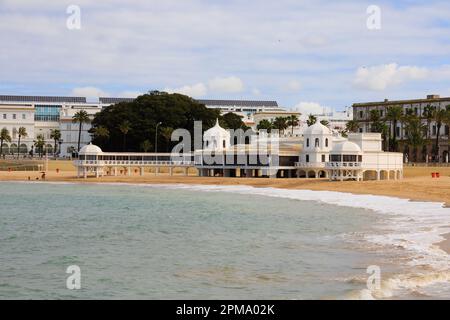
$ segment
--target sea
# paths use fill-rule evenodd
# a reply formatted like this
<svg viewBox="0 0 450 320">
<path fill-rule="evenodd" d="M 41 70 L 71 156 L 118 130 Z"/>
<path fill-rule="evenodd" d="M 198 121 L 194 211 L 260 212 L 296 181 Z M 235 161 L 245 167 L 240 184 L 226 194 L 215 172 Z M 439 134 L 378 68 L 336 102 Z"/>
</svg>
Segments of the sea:
<svg viewBox="0 0 450 320">
<path fill-rule="evenodd" d="M 441 203 L 411 201 L 389 197 L 321 191 L 289 190 L 245 186 L 155 185 L 22 182 L 0 182 L 0 299 L 287 299 L 291 300 L 314 299 L 450 299 L 450 256 L 437 245 L 450 230 L 450 210 Z"/>
</svg>

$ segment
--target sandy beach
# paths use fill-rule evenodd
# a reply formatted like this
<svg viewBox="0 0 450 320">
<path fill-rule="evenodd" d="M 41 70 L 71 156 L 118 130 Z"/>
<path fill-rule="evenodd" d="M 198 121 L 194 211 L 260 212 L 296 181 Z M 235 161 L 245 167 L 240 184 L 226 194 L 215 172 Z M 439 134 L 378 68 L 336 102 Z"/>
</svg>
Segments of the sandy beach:
<svg viewBox="0 0 450 320">
<path fill-rule="evenodd" d="M 49 166 L 49 170 L 46 175 L 46 181 L 61 182 L 94 183 L 173 184 L 228 185 L 247 185 L 255 187 L 265 187 L 344 192 L 356 194 L 365 194 L 389 196 L 407 199 L 414 201 L 429 201 L 443 203 L 450 208 L 450 167 L 433 168 L 429 167 L 406 167 L 404 171 L 404 179 L 396 181 L 370 181 L 358 182 L 354 181 L 332 182 L 325 179 L 293 179 L 241 178 L 199 177 L 193 172 L 188 176 L 177 174 L 170 176 L 164 173 L 157 175 L 147 172 L 142 176 L 135 174 L 131 176 L 107 176 L 100 178 L 90 177 L 86 179 L 77 179 L 75 171 L 71 171 L 70 165 L 63 166 L 54 163 Z M 40 172 L 0 171 L 0 181 L 42 181 Z M 450 234 L 445 236 L 446 240 L 438 245 L 450 255 Z M 440 178 L 431 178 L 431 172 L 440 172 Z M 62 168 L 57 174 L 55 166 Z"/>
</svg>

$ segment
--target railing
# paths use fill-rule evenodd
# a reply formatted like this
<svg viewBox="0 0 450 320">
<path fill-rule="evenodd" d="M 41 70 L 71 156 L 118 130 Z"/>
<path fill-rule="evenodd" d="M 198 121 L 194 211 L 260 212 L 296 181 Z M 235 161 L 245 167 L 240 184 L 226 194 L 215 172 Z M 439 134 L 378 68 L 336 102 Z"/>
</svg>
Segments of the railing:
<svg viewBox="0 0 450 320">
<path fill-rule="evenodd" d="M 78 160 L 74 161 L 74 166 L 134 166 L 193 166 L 196 164 L 192 161 L 149 161 L 127 160 Z"/>
<path fill-rule="evenodd" d="M 296 162 L 295 165 L 296 167 L 307 168 L 323 168 L 325 167 L 325 163 L 323 162 Z"/>
<path fill-rule="evenodd" d="M 362 167 L 362 163 L 360 162 L 327 162 L 325 166 L 330 169 L 341 168 L 360 168 Z"/>
</svg>

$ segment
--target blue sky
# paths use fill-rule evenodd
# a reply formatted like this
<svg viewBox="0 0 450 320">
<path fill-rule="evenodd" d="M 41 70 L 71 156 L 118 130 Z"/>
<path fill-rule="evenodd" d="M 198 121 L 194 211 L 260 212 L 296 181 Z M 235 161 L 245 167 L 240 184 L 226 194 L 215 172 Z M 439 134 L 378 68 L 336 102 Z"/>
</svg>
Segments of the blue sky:
<svg viewBox="0 0 450 320">
<path fill-rule="evenodd" d="M 76 0 L 0 0 L 0 94 L 47 95 L 82 95 L 94 100 L 97 95 L 118 96 L 131 96 L 154 89 L 185 93 L 196 98 L 228 99 L 264 99 L 277 100 L 281 106 L 298 109 L 303 112 L 315 112 L 325 107 L 340 109 L 355 102 L 389 99 L 420 98 L 432 93 L 450 96 L 450 4 L 446 1 L 304 1 L 300 0 L 260 1 L 232 1 L 170 0 L 164 1 L 110 0 L 98 1 Z M 73 4 L 81 8 L 81 30 L 70 30 L 66 27 L 67 7 Z M 370 4 L 381 8 L 381 30 L 369 30 L 366 23 L 369 16 L 366 11 Z"/>
</svg>

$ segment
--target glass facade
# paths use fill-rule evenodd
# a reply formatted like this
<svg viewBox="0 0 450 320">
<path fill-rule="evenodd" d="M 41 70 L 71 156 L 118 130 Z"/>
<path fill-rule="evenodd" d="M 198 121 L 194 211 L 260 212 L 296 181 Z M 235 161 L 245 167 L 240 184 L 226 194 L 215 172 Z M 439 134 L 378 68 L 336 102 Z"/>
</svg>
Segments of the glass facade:
<svg viewBox="0 0 450 320">
<path fill-rule="evenodd" d="M 41 121 L 58 122 L 60 119 L 60 111 L 62 106 L 60 105 L 36 105 L 35 108 L 35 121 Z"/>
</svg>

